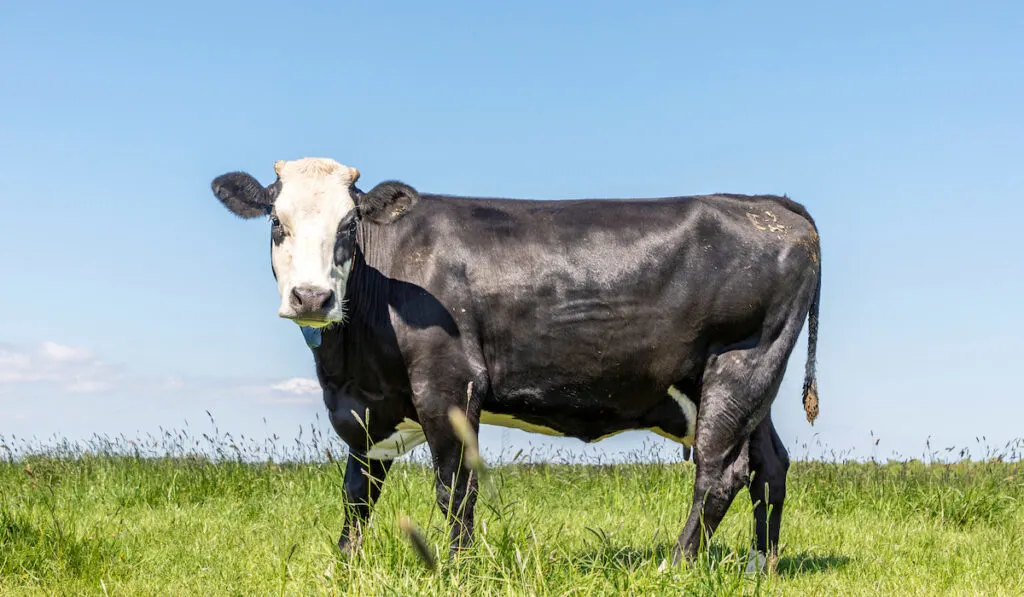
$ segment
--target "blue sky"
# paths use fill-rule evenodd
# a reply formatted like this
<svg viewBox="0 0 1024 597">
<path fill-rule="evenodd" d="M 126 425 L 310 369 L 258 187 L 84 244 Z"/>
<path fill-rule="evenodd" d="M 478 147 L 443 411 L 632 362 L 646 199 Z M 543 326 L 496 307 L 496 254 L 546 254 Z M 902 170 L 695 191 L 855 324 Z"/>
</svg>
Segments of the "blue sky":
<svg viewBox="0 0 1024 597">
<path fill-rule="evenodd" d="M 798 458 L 808 440 L 861 455 L 921 455 L 930 436 L 934 446 L 974 447 L 981 435 L 993 446 L 1022 435 L 1019 339 L 1024 336 L 1024 254 L 1018 234 L 1024 223 L 1024 7 L 1014 2 L 703 3 L 691 2 L 530 2 L 506 3 L 214 3 L 5 3 L 0 9 L 0 194 L 4 291 L 0 297 L 0 435 L 84 437 L 94 433 L 136 433 L 203 422 L 209 409 L 222 429 L 257 436 L 272 430 L 289 437 L 323 410 L 318 395 L 310 392 L 312 360 L 295 325 L 276 317 L 277 293 L 270 270 L 266 224 L 235 220 L 211 195 L 208 182 L 226 170 L 245 169 L 269 183 L 273 160 L 325 155 L 361 169 L 363 188 L 396 177 L 425 191 L 541 198 L 689 194 L 715 192 L 785 193 L 808 206 L 821 228 L 824 272 L 819 360 L 821 416 L 813 428 L 803 420 L 799 392 L 804 344 L 799 345 L 774 410 L 779 432 Z M 582 447 L 582 443 L 484 428 L 483 445 Z M 606 454 L 659 442 L 647 433 L 618 436 L 587 449 Z"/>
</svg>

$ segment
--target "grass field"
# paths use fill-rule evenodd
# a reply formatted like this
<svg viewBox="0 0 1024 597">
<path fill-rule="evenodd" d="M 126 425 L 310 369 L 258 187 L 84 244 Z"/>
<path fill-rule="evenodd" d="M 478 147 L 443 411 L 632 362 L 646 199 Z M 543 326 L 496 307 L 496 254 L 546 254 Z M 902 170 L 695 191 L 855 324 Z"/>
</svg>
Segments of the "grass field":
<svg viewBox="0 0 1024 597">
<path fill-rule="evenodd" d="M 434 504 L 430 473 L 422 464 L 401 462 L 394 467 L 361 551 L 349 560 L 334 553 L 342 518 L 342 465 L 334 461 L 281 464 L 244 458 L 237 441 L 204 437 L 224 457 L 216 462 L 186 454 L 181 447 L 192 442 L 177 436 L 178 448 L 166 451 L 166 438 L 155 442 L 165 458 L 131 453 L 145 441 L 116 440 L 98 449 L 50 447 L 0 462 L 0 594 L 227 595 L 492 595 L 1024 595 L 1024 470 L 1019 444 L 986 461 L 926 465 L 919 462 L 795 462 L 791 471 L 780 558 L 775 572 L 749 577 L 741 574 L 752 531 L 751 504 L 743 491 L 699 564 L 680 569 L 663 566 L 688 511 L 693 479 L 693 464 L 514 464 L 492 468 L 477 511 L 477 546 L 458 559 L 447 560 L 444 522 Z M 422 530 L 440 562 L 430 571 L 417 556 L 396 521 L 407 514 Z M 0 451 L 12 441 L 0 439 Z"/>
</svg>

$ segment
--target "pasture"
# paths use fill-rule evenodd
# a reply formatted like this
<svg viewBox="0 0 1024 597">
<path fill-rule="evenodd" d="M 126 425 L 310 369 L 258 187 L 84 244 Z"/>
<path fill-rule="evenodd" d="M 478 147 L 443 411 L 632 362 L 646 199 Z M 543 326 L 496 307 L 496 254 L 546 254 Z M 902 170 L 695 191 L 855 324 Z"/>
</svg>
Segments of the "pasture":
<svg viewBox="0 0 1024 597">
<path fill-rule="evenodd" d="M 16 438 L 0 438 L 0 594 L 6 595 L 277 595 L 1024 595 L 1024 465 L 1019 442 L 987 454 L 926 464 L 920 461 L 852 462 L 834 456 L 793 462 L 779 559 L 772 573 L 749 577 L 741 574 L 752 531 L 751 504 L 744 489 L 697 566 L 677 570 L 664 565 L 686 516 L 693 483 L 693 464 L 685 462 L 605 464 L 520 462 L 489 468 L 477 511 L 477 545 L 455 561 L 447 560 L 444 523 L 435 504 L 430 472 L 421 459 L 399 460 L 392 472 L 360 552 L 351 559 L 336 555 L 335 544 L 342 520 L 342 463 L 336 445 L 315 434 L 292 446 L 291 463 L 264 458 L 275 446 L 227 436 L 166 432 L 162 438 L 96 440 L 87 444 L 29 445 Z M 438 565 L 429 569 L 397 522 L 406 515 L 420 529 Z M 214 457 L 198 457 L 196 446 Z"/>
</svg>

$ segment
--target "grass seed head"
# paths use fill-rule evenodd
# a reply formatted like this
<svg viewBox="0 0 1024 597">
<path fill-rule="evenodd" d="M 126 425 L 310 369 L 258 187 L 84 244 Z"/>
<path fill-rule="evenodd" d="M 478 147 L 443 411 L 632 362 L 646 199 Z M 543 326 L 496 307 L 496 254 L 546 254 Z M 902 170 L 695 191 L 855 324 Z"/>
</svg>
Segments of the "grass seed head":
<svg viewBox="0 0 1024 597">
<path fill-rule="evenodd" d="M 448 411 L 448 415 L 454 431 L 463 444 L 465 462 L 470 469 L 481 475 L 485 469 L 485 465 L 479 453 L 477 435 L 465 414 L 457 407 L 452 406 Z"/>
<path fill-rule="evenodd" d="M 436 562 L 424 536 L 412 520 L 407 516 L 404 515 L 399 518 L 398 523 L 399 527 L 409 540 L 412 546 L 414 551 L 423 564 L 430 570 L 436 569 Z"/>
</svg>

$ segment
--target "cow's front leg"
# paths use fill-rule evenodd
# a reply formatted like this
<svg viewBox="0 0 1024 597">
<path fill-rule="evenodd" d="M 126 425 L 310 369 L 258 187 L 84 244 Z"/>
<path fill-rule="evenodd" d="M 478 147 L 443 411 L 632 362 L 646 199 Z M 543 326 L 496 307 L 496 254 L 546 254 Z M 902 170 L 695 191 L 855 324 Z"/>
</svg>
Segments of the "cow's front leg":
<svg viewBox="0 0 1024 597">
<path fill-rule="evenodd" d="M 470 468 L 465 456 L 463 443 L 456 433 L 446 412 L 431 416 L 423 427 L 432 454 L 435 476 L 435 486 L 438 505 L 451 526 L 450 552 L 453 555 L 473 544 L 474 511 L 478 486 L 477 474 Z M 479 415 L 471 410 L 466 414 L 474 435 L 478 433 L 479 425 Z"/>
<path fill-rule="evenodd" d="M 339 549 L 344 553 L 350 553 L 358 549 L 362 541 L 363 528 L 367 523 L 374 504 L 380 495 L 383 483 L 394 460 L 380 460 L 370 459 L 363 453 L 350 451 L 346 467 L 344 480 L 345 502 L 345 525 L 338 542 Z"/>
</svg>

